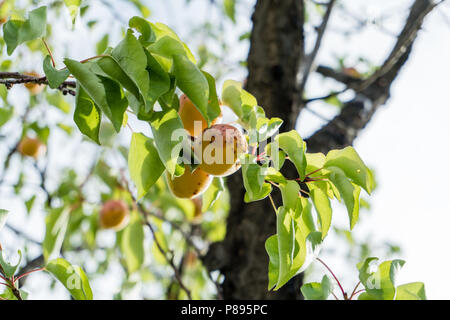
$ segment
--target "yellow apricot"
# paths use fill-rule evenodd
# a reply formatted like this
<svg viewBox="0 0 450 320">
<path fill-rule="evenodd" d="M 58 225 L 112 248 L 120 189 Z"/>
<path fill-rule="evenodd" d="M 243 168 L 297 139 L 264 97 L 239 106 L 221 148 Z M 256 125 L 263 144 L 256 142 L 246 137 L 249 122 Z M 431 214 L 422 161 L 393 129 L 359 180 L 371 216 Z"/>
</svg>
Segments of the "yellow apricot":
<svg viewBox="0 0 450 320">
<path fill-rule="evenodd" d="M 36 95 L 42 92 L 45 86 L 41 84 L 33 83 L 24 83 L 25 86 L 29 91 L 32 95 Z M 41 77 L 39 74 L 33 71 L 31 72 L 26 72 L 23 74 L 30 76 L 37 77 Z"/>
<path fill-rule="evenodd" d="M 203 193 L 209 186 L 213 178 L 207 173 L 198 168 L 192 172 L 189 165 L 185 165 L 185 171 L 182 175 L 177 177 L 171 178 L 169 173 L 166 174 L 167 179 L 169 187 L 173 194 L 175 196 L 179 198 L 193 198 Z"/>
<path fill-rule="evenodd" d="M 190 99 L 184 94 L 180 98 L 180 106 L 178 112 L 183 124 L 183 126 L 188 132 L 191 136 L 196 136 L 200 135 L 203 130 L 207 128 L 207 121 L 198 110 Z M 211 125 L 221 122 L 222 118 L 222 113 L 217 118 L 212 121 Z M 196 128 L 195 123 L 198 122 L 197 127 L 197 133 L 195 130 Z"/>
<path fill-rule="evenodd" d="M 46 147 L 40 140 L 36 138 L 24 137 L 20 142 L 17 149 L 23 156 L 27 156 L 32 157 L 36 159 L 46 151 Z"/>
<path fill-rule="evenodd" d="M 242 134 L 240 130 L 233 126 L 228 124 L 218 124 L 212 126 L 204 131 L 202 135 L 195 140 L 194 145 L 194 152 L 200 161 L 199 168 L 205 172 L 215 176 L 227 176 L 237 171 L 241 165 L 239 160 L 239 156 L 248 151 L 248 145 L 244 135 Z"/>
<path fill-rule="evenodd" d="M 107 200 L 103 205 L 100 212 L 100 224 L 102 228 L 109 229 L 113 229 L 117 231 L 121 230 L 128 224 L 129 218 L 129 212 L 128 207 L 124 201 L 120 200 Z"/>
</svg>

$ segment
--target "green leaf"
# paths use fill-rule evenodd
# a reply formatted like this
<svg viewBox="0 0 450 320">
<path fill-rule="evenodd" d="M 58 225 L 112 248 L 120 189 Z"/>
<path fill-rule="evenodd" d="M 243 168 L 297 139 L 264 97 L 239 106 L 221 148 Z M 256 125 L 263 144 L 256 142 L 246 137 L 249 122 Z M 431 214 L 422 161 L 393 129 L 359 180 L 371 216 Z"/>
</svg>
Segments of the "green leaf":
<svg viewBox="0 0 450 320">
<path fill-rule="evenodd" d="M 185 55 L 175 54 L 177 55 L 173 55 L 173 71 L 176 77 L 177 85 L 189 98 L 194 104 L 198 110 L 207 121 L 208 125 L 215 119 L 210 119 L 210 114 L 208 113 L 209 85 L 207 78 L 205 76 L 196 65 L 189 60 Z"/>
<path fill-rule="evenodd" d="M 78 80 L 79 84 L 91 98 L 94 102 L 109 119 L 112 120 L 112 113 L 108 104 L 106 96 L 106 91 L 101 79 L 88 68 L 90 67 L 86 64 L 83 64 L 77 61 L 66 58 L 64 61 L 65 64 L 73 76 Z"/>
<path fill-rule="evenodd" d="M 330 280 L 327 276 L 323 276 L 321 283 L 315 282 L 305 284 L 301 287 L 301 291 L 306 301 L 307 300 L 327 300 L 332 291 L 332 284 Z"/>
<path fill-rule="evenodd" d="M 118 83 L 106 77 L 96 75 L 88 66 L 77 61 L 66 58 L 64 62 L 70 71 L 78 81 L 81 86 L 89 96 L 100 109 L 111 121 L 116 131 L 119 132 L 123 122 L 123 115 L 128 105 L 127 101 L 122 92 Z"/>
<path fill-rule="evenodd" d="M 6 277 L 10 278 L 15 275 L 21 262 L 22 258 L 22 253 L 20 250 L 18 251 L 19 257 L 17 264 L 13 265 L 6 261 L 3 256 L 3 250 L 0 250 L 0 265 L 2 268 Z"/>
<path fill-rule="evenodd" d="M 49 261 L 45 268 L 45 270 L 52 274 L 67 289 L 75 300 L 92 300 L 93 296 L 91 288 L 87 277 L 83 270 L 78 266 L 69 264 L 69 262 L 62 258 L 59 258 Z"/>
<path fill-rule="evenodd" d="M 212 182 L 210 186 L 208 188 L 203 194 L 202 199 L 202 212 L 206 212 L 214 203 L 225 189 L 224 183 L 222 178 L 218 177 L 215 177 Z"/>
<path fill-rule="evenodd" d="M 269 264 L 268 276 L 269 278 L 268 290 L 270 290 L 274 287 L 275 287 L 278 281 L 279 273 L 279 260 L 278 243 L 278 239 L 277 235 L 272 235 L 266 240 L 265 244 L 265 248 L 269 256 L 270 261 Z"/>
<path fill-rule="evenodd" d="M 179 38 L 175 32 L 166 25 L 162 23 L 151 23 L 152 29 L 156 35 L 157 41 L 149 47 L 150 51 L 163 56 L 170 59 L 173 54 L 182 54 L 186 56 L 192 63 L 197 64 L 194 56 L 186 44 Z"/>
<path fill-rule="evenodd" d="M 173 176 L 177 165 L 177 161 L 179 157 L 179 154 L 183 147 L 183 141 L 187 141 L 187 136 L 177 112 L 175 109 L 170 109 L 163 111 L 154 113 L 150 122 L 157 150 L 161 160 L 164 164 L 170 175 Z"/>
<path fill-rule="evenodd" d="M 142 265 L 144 261 L 144 233 L 143 224 L 136 213 L 128 225 L 123 231 L 120 242 L 120 247 L 125 259 L 125 263 L 127 270 L 129 274 L 133 273 L 139 270 Z"/>
<path fill-rule="evenodd" d="M 109 38 L 109 34 L 105 34 L 96 45 L 96 54 L 99 55 L 103 54 L 107 49 L 108 48 Z"/>
<path fill-rule="evenodd" d="M 153 31 L 149 22 L 141 17 L 135 16 L 129 20 L 129 27 L 134 29 L 138 31 L 140 33 L 139 40 L 142 44 L 143 46 L 147 46 L 152 43 L 156 40 L 156 36 Z"/>
<path fill-rule="evenodd" d="M 154 140 L 139 133 L 133 133 L 128 156 L 128 165 L 131 178 L 136 185 L 138 200 L 144 196 L 152 186 L 159 178 L 164 171 L 165 168 L 159 157 L 158 152 L 155 146 Z"/>
<path fill-rule="evenodd" d="M 49 83 L 50 88 L 55 89 L 59 87 L 67 78 L 70 74 L 70 70 L 66 69 L 60 71 L 53 67 L 52 63 L 51 58 L 48 54 L 44 60 L 43 65 L 43 69 Z"/>
<path fill-rule="evenodd" d="M 224 0 L 223 4 L 224 6 L 224 10 L 226 14 L 233 22 L 234 23 L 236 23 L 235 13 L 236 11 L 235 6 L 236 8 L 236 0 Z"/>
<path fill-rule="evenodd" d="M 364 287 L 365 287 L 366 293 L 375 299 L 380 300 L 393 300 L 396 294 L 395 281 L 396 274 L 400 268 L 404 265 L 405 261 L 401 260 L 395 260 L 385 261 L 377 266 L 373 264 L 378 261 L 378 258 L 369 257 L 363 262 L 358 264 L 359 278 Z"/>
<path fill-rule="evenodd" d="M 279 274 L 276 289 L 280 288 L 284 284 L 290 279 L 291 275 L 291 267 L 293 258 L 293 254 L 295 246 L 295 236 L 294 225 L 291 212 L 284 207 L 279 207 L 277 214 L 277 234 L 278 240 L 279 262 Z"/>
<path fill-rule="evenodd" d="M 285 183 L 283 183 L 279 185 L 280 190 L 282 195 L 283 205 L 285 207 L 294 210 L 297 208 L 299 200 L 300 194 L 300 188 L 299 184 L 295 181 L 291 180 L 289 180 Z"/>
<path fill-rule="evenodd" d="M 158 62 L 146 49 L 145 52 L 147 59 L 147 69 L 149 74 L 150 80 L 150 89 L 148 93 L 148 103 L 149 107 L 152 107 L 160 97 L 169 91 L 171 87 L 171 81 L 169 75 Z"/>
<path fill-rule="evenodd" d="M 253 107 L 257 106 L 257 101 L 252 95 L 242 88 L 242 83 L 232 80 L 226 80 L 223 85 L 222 90 L 222 100 L 223 104 L 229 106 L 238 117 L 245 123 L 249 121 L 249 119 L 244 119 L 244 108 L 249 110 L 249 112 L 252 111 Z M 250 117 L 248 114 L 246 118 Z"/>
<path fill-rule="evenodd" d="M 341 150 L 332 150 L 327 154 L 325 164 L 325 168 L 332 167 L 338 167 L 344 172 L 346 176 L 353 180 L 354 183 L 360 186 L 366 190 L 370 194 L 374 184 L 374 182 L 372 174 L 356 152 L 353 147 L 349 146 Z"/>
<path fill-rule="evenodd" d="M 6 222 L 7 218 L 9 214 L 9 211 L 4 209 L 0 209 L 0 232 L 1 230 L 4 226 Z"/>
<path fill-rule="evenodd" d="M 145 104 L 150 88 L 150 84 L 149 75 L 147 71 L 147 57 L 141 43 L 133 36 L 131 29 L 129 29 L 125 37 L 114 49 L 111 54 L 120 66 L 124 72 L 133 82 L 138 89 L 140 94 L 144 99 Z M 149 112 L 149 109 L 145 110 Z"/>
<path fill-rule="evenodd" d="M 8 56 L 12 54 L 17 46 L 27 41 L 30 41 L 36 39 L 45 35 L 46 27 L 47 11 L 45 5 L 30 12 L 27 19 L 25 21 L 11 20 L 4 24 L 3 29 L 3 37 L 7 46 L 7 50 Z"/>
<path fill-rule="evenodd" d="M 297 131 L 293 130 L 288 132 L 282 133 L 275 137 L 275 142 L 279 144 L 279 148 L 283 150 L 294 164 L 301 180 L 304 180 L 306 167 L 305 144 L 300 136 Z"/>
<path fill-rule="evenodd" d="M 315 208 L 318 214 L 318 218 L 321 229 L 322 235 L 322 239 L 324 239 L 328 232 L 331 225 L 332 215 L 332 211 L 329 199 L 326 193 L 319 188 L 314 188 L 310 190 L 310 196 L 313 202 Z"/>
<path fill-rule="evenodd" d="M 64 0 L 65 5 L 66 5 L 69 10 L 70 15 L 72 19 L 72 24 L 75 24 L 76 18 L 81 4 L 82 0 Z"/>
<path fill-rule="evenodd" d="M 244 198 L 244 202 L 250 202 L 259 200 L 264 198 L 268 196 L 272 190 L 271 184 L 264 182 L 265 178 L 266 168 L 259 165 L 255 163 L 255 157 L 250 155 L 245 154 L 246 159 L 242 161 L 242 171 L 243 181 L 246 192 Z"/>
<path fill-rule="evenodd" d="M 208 119 L 213 120 L 220 116 L 222 112 L 221 110 L 217 93 L 216 85 L 214 77 L 208 73 L 204 71 L 202 71 L 203 74 L 207 80 L 209 89 L 208 107 L 207 110 L 208 115 Z"/>
<path fill-rule="evenodd" d="M 107 103 L 111 112 L 111 121 L 116 131 L 119 132 L 124 122 L 124 115 L 126 110 L 128 106 L 128 102 L 121 89 L 120 85 L 116 82 L 108 78 L 103 77 L 99 77 L 102 83 L 105 90 L 106 97 Z"/>
<path fill-rule="evenodd" d="M 343 199 L 347 209 L 349 217 L 350 225 L 350 229 L 352 230 L 358 220 L 359 216 L 359 199 L 361 188 L 358 186 L 351 183 L 345 175 L 345 173 L 340 169 L 336 167 L 330 167 L 327 169 L 331 172 L 328 176 L 330 180 L 338 190 L 340 195 Z"/>
<path fill-rule="evenodd" d="M 258 142 L 264 141 L 268 139 L 276 133 L 277 133 L 279 129 L 283 123 L 283 120 L 279 118 L 270 118 L 272 119 L 264 118 L 258 118 L 257 120 L 256 129 L 258 133 Z"/>
<path fill-rule="evenodd" d="M 410 283 L 402 285 L 397 287 L 397 291 L 396 295 L 395 300 L 426 300 L 425 285 L 421 282 L 413 282 L 415 283 Z"/>
<path fill-rule="evenodd" d="M 98 144 L 100 144 L 99 137 L 100 126 L 101 120 L 101 112 L 97 105 L 94 102 L 83 89 L 81 85 L 77 86 L 76 105 L 74 113 L 74 121 L 81 132 L 94 141 Z"/>
<path fill-rule="evenodd" d="M 69 220 L 70 210 L 64 207 L 60 208 L 52 209 L 45 219 L 46 225 L 46 230 L 42 246 L 43 248 L 43 252 L 44 260 L 47 261 L 54 255 L 58 255 L 60 251 L 66 232 Z"/>
</svg>

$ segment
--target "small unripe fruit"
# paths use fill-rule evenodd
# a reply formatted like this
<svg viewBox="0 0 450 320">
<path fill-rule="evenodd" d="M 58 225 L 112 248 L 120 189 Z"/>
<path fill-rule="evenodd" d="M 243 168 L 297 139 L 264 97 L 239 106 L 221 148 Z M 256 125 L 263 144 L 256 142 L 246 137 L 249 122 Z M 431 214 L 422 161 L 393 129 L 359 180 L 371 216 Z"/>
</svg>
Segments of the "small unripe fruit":
<svg viewBox="0 0 450 320">
<path fill-rule="evenodd" d="M 169 187 L 173 194 L 175 196 L 179 198 L 193 198 L 203 193 L 209 186 L 213 178 L 207 173 L 198 168 L 192 172 L 189 165 L 185 165 L 185 172 L 181 176 L 177 177 L 171 178 L 169 173 L 166 174 L 167 179 Z"/>
<path fill-rule="evenodd" d="M 197 157 L 200 161 L 199 168 L 205 172 L 215 176 L 227 176 L 237 171 L 241 165 L 239 160 L 239 156 L 248 151 L 248 145 L 244 135 L 242 134 L 240 130 L 233 126 L 228 124 L 216 124 L 205 130 L 201 136 L 197 138 L 194 144 L 194 151 Z"/>
<path fill-rule="evenodd" d="M 29 82 L 24 84 L 25 86 L 29 91 L 32 95 L 36 95 L 42 92 L 45 86 L 41 84 L 33 83 Z M 36 77 L 40 77 L 41 76 L 37 73 L 33 71 L 34 72 L 26 72 L 23 74 L 30 76 Z"/>
<path fill-rule="evenodd" d="M 18 150 L 23 156 L 27 156 L 32 157 L 36 159 L 46 151 L 46 147 L 40 140 L 36 138 L 24 137 L 20 142 L 18 146 Z"/>
<path fill-rule="evenodd" d="M 100 224 L 102 228 L 109 229 L 113 229 L 117 231 L 121 230 L 128 224 L 129 218 L 129 213 L 128 206 L 123 201 L 119 200 L 109 200 L 104 203 L 101 209 L 100 214 Z"/>
<path fill-rule="evenodd" d="M 207 121 L 198 110 L 190 99 L 184 94 L 180 98 L 180 106 L 178 112 L 183 124 L 183 126 L 188 133 L 192 136 L 200 135 L 203 131 L 203 130 L 207 128 Z M 220 115 L 212 121 L 211 125 L 213 125 L 221 122 L 222 118 L 222 115 Z M 198 125 L 197 132 L 195 130 L 195 126 L 196 120 L 202 126 Z"/>
</svg>

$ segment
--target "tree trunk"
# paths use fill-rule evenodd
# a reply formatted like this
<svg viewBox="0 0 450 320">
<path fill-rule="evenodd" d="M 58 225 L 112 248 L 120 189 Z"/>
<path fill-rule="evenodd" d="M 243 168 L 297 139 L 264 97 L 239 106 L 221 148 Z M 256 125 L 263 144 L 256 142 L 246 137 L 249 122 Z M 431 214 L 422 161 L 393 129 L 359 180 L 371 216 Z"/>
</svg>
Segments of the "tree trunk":
<svg viewBox="0 0 450 320">
<path fill-rule="evenodd" d="M 293 130 L 298 113 L 294 104 L 298 93 L 296 79 L 301 59 L 303 58 L 303 32 L 304 12 L 303 1 L 295 0 L 258 0 L 252 19 L 253 25 L 248 63 L 249 74 L 247 80 L 246 89 L 257 98 L 259 105 L 263 106 L 268 117 L 276 116 L 284 120 L 281 131 Z M 300 290 L 301 277 L 296 277 L 281 289 L 275 292 L 268 292 L 268 256 L 265 250 L 265 240 L 276 232 L 276 217 L 269 199 L 247 204 L 243 201 L 245 192 L 241 174 L 234 174 L 227 181 L 231 196 L 231 207 L 227 224 L 227 234 L 225 240 L 212 246 L 206 259 L 206 263 L 210 269 L 219 269 L 224 274 L 223 293 L 225 299 L 293 299 L 301 297 Z M 281 198 L 279 194 L 274 193 L 274 199 L 277 204 L 281 204 Z"/>
</svg>

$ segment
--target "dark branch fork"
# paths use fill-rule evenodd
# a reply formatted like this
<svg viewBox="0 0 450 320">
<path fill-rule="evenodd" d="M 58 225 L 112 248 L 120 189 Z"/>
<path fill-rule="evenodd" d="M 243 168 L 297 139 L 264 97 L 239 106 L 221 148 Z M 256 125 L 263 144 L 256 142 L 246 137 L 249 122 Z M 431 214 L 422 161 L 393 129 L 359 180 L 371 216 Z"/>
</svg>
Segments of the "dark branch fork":
<svg viewBox="0 0 450 320">
<path fill-rule="evenodd" d="M 349 88 L 353 89 L 356 94 L 355 98 L 344 104 L 341 113 L 331 120 L 325 125 L 306 140 L 308 144 L 308 149 L 312 152 L 326 152 L 331 149 L 344 147 L 352 144 L 362 129 L 366 126 L 380 106 L 386 103 L 390 96 L 390 87 L 397 77 L 400 71 L 408 59 L 417 35 L 423 24 L 424 18 L 439 4 L 444 1 L 436 3 L 431 0 L 415 0 L 409 12 L 409 15 L 403 28 L 399 35 L 395 44 L 391 52 L 379 69 L 366 79 L 360 79 L 345 75 L 330 68 L 322 66 L 319 66 L 316 71 L 324 76 L 332 78 L 345 84 Z"/>
<path fill-rule="evenodd" d="M 24 74 L 17 72 L 0 72 L 0 84 L 4 84 L 9 90 L 13 85 L 18 84 L 33 83 L 43 85 L 48 85 L 48 80 L 45 76 L 43 77 L 37 77 Z M 76 86 L 76 81 L 72 81 L 64 81 L 57 89 L 61 91 L 64 95 L 69 94 L 75 96 L 76 94 L 75 90 L 73 90 Z"/>
</svg>

